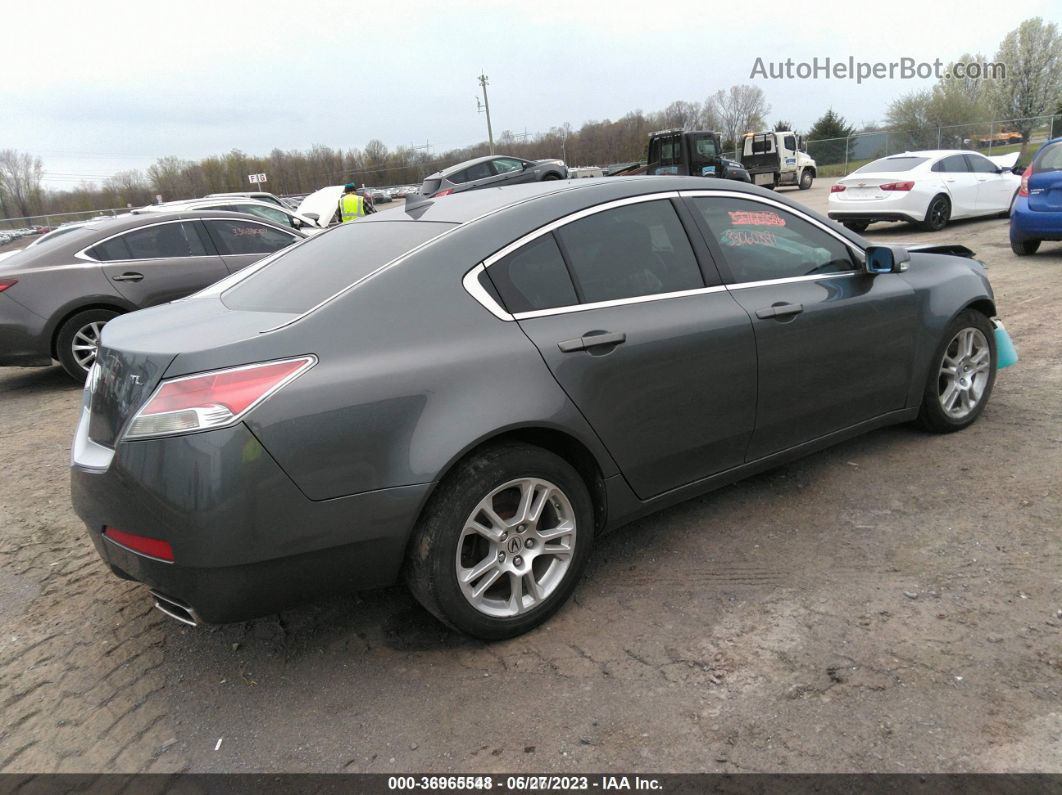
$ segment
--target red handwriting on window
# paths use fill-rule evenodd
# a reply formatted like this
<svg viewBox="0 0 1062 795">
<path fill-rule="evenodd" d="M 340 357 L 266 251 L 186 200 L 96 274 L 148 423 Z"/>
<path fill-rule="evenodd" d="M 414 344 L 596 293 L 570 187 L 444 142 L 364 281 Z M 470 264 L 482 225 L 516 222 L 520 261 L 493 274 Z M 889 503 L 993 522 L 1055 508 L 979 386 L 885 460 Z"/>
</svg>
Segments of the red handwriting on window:
<svg viewBox="0 0 1062 795">
<path fill-rule="evenodd" d="M 733 225 L 786 226 L 784 219 L 775 213 L 762 211 L 732 211 L 728 213 Z"/>
</svg>

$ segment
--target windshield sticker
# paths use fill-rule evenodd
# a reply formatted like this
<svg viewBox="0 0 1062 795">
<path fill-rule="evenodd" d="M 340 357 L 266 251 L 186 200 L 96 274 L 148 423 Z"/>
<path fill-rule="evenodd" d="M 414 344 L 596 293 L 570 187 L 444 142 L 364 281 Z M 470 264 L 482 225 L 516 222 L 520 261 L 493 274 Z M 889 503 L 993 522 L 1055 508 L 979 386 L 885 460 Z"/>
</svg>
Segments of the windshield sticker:
<svg viewBox="0 0 1062 795">
<path fill-rule="evenodd" d="M 784 226 L 787 224 L 783 218 L 775 213 L 767 211 L 729 211 L 731 225 Z"/>
<path fill-rule="evenodd" d="M 777 239 L 773 232 L 743 229 L 726 229 L 720 237 L 722 243 L 732 247 L 764 245 L 773 247 L 777 245 Z"/>
</svg>

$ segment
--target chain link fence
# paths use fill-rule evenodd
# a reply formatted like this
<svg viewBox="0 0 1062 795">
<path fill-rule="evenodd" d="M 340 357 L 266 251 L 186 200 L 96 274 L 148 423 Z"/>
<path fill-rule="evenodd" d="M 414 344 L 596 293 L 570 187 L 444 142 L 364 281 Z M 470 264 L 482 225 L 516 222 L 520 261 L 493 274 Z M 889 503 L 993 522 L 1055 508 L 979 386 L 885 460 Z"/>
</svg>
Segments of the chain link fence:
<svg viewBox="0 0 1062 795">
<path fill-rule="evenodd" d="M 1062 136 L 1062 114 L 1027 118 L 930 127 L 918 130 L 900 130 L 894 129 L 856 132 L 847 137 L 806 141 L 806 152 L 817 161 L 819 176 L 844 176 L 874 159 L 907 151 L 934 149 L 967 149 L 989 155 L 1002 154 L 1025 150 L 1022 162 L 1031 157 L 1041 143 L 1052 138 Z"/>
<path fill-rule="evenodd" d="M 6 218 L 0 218 L 0 235 L 9 235 L 15 232 L 21 232 L 23 236 L 28 236 L 30 229 L 34 233 L 52 230 L 64 224 L 87 221 L 97 217 L 106 216 L 112 216 L 129 212 L 131 208 L 124 207 L 107 209 L 77 212 L 59 213 L 22 217 Z"/>
</svg>

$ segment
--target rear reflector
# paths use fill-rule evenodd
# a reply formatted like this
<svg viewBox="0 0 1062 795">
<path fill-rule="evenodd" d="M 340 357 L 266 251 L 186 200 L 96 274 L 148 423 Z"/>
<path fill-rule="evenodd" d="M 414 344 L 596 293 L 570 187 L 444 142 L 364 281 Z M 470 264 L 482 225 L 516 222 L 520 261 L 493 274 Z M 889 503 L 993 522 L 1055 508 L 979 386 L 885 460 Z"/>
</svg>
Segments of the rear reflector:
<svg viewBox="0 0 1062 795">
<path fill-rule="evenodd" d="M 0 280 L 0 292 L 3 292 L 17 283 L 17 280 L 12 279 L 8 280 Z"/>
<path fill-rule="evenodd" d="M 880 185 L 879 188 L 882 191 L 909 191 L 913 189 L 915 183 L 912 181 L 903 181 L 901 182 L 885 183 Z"/>
<path fill-rule="evenodd" d="M 121 531 L 111 527 L 105 527 L 104 535 L 114 542 L 137 553 L 169 562 L 174 562 L 174 557 L 171 546 L 168 542 Z"/>
<path fill-rule="evenodd" d="M 832 185 L 830 189 L 830 193 L 842 192 L 846 190 L 846 186 L 842 184 L 837 183 L 837 184 Z"/>
<path fill-rule="evenodd" d="M 126 439 L 147 438 L 222 427 L 233 423 L 259 403 L 310 368 L 317 360 L 312 355 L 294 359 L 243 366 L 164 381 L 131 422 L 125 434 Z"/>
</svg>

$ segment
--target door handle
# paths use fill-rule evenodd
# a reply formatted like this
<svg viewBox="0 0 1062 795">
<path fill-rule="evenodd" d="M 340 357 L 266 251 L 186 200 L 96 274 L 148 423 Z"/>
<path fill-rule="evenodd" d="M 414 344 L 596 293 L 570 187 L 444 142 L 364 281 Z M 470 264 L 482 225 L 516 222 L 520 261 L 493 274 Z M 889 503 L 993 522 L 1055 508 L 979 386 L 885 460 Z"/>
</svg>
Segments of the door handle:
<svg viewBox="0 0 1062 795">
<path fill-rule="evenodd" d="M 144 278 L 143 274 L 136 272 L 127 272 L 120 275 L 113 276 L 111 280 L 121 282 L 123 281 L 138 282 Z"/>
<path fill-rule="evenodd" d="M 804 308 L 802 304 L 780 304 L 774 306 L 763 308 L 756 310 L 756 316 L 761 319 L 777 318 L 781 317 L 792 316 L 803 312 Z"/>
<path fill-rule="evenodd" d="M 613 346 L 624 343 L 626 339 L 625 333 L 619 332 L 605 332 L 596 334 L 592 333 L 579 337 L 559 342 L 558 347 L 563 352 L 575 352 L 603 346 Z"/>
</svg>

